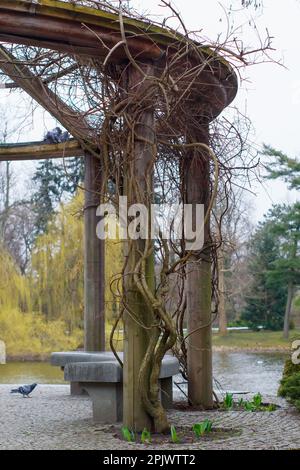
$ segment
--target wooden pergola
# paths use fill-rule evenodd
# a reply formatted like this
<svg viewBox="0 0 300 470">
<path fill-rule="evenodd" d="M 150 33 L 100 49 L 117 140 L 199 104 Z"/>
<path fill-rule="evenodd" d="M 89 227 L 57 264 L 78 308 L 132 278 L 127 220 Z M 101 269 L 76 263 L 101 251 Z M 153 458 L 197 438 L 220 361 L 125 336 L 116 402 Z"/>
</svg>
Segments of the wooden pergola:
<svg viewBox="0 0 300 470">
<path fill-rule="evenodd" d="M 120 64 L 127 60 L 127 47 L 133 57 L 143 62 L 143 73 L 153 74 L 157 61 L 163 61 L 166 53 L 175 52 L 179 39 L 185 41 L 184 37 L 158 26 L 131 18 L 123 18 L 126 37 L 126 48 L 121 32 L 118 15 L 57 0 L 2 0 L 0 4 L 0 42 L 35 46 L 65 53 L 85 59 L 91 57 L 106 63 Z M 93 130 L 83 116 L 79 115 L 57 96 L 42 79 L 33 75 L 29 68 L 10 53 L 0 45 L 0 68 L 11 80 L 7 88 L 19 87 L 35 100 L 67 129 L 74 139 L 62 144 L 53 145 L 38 143 L 0 146 L 0 160 L 33 160 L 44 158 L 83 156 L 85 160 L 85 315 L 85 350 L 105 350 L 104 280 L 104 242 L 96 237 L 96 208 L 99 203 L 99 192 L 102 180 L 101 159 L 97 158 L 86 144 L 87 136 L 93 135 Z M 210 262 L 201 262 L 198 269 L 187 274 L 188 330 L 196 332 L 190 337 L 188 349 L 189 395 L 193 403 L 212 407 L 212 389 L 211 312 L 211 292 L 206 282 L 210 277 Z M 143 429 L 147 421 L 138 392 L 137 378 L 146 347 L 145 332 L 127 315 L 125 319 L 124 360 L 124 423 L 137 429 Z M 207 123 L 215 118 L 235 97 L 237 90 L 237 77 L 227 62 L 208 48 L 195 44 L 203 55 L 211 59 L 213 66 L 204 71 L 207 92 L 199 91 L 199 96 L 207 110 Z M 209 166 L 200 165 L 199 159 L 188 158 L 184 169 L 188 193 L 186 202 L 207 205 L 209 190 Z M 150 154 L 138 140 L 135 149 L 137 176 L 143 186 L 143 177 Z M 128 79 L 129 85 L 139 87 L 140 77 L 136 70 L 129 68 Z M 145 125 L 139 131 L 146 133 L 154 119 L 153 112 L 146 110 L 143 119 Z M 207 124 L 201 135 L 197 136 L 198 140 L 209 145 L 209 129 Z"/>
</svg>

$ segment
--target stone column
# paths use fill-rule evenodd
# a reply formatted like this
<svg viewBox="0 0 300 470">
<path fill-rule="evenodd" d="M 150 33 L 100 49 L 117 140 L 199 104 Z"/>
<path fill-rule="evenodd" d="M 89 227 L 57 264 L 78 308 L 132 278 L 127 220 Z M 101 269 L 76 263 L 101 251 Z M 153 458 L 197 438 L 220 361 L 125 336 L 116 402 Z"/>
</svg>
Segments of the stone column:
<svg viewBox="0 0 300 470">
<path fill-rule="evenodd" d="M 138 240 L 127 243 L 127 265 L 124 285 L 126 302 L 130 309 L 124 316 L 124 338 L 123 397 L 123 417 L 124 425 L 141 432 L 145 427 L 151 429 L 151 419 L 143 408 L 139 388 L 138 380 L 141 364 L 146 352 L 149 340 L 147 330 L 134 320 L 133 315 L 142 320 L 143 324 L 149 325 L 153 324 L 152 313 L 143 297 L 134 283 L 132 273 L 145 247 L 145 240 Z M 130 65 L 127 71 L 127 87 L 129 98 L 132 93 L 132 109 L 128 112 L 136 112 L 136 119 L 134 143 L 126 175 L 125 190 L 128 197 L 128 205 L 135 203 L 141 203 L 149 207 L 152 197 L 153 155 L 155 138 L 154 131 L 154 111 L 151 104 L 144 109 L 145 101 L 141 110 L 137 110 L 139 94 L 144 98 L 143 92 L 148 88 L 150 82 L 145 82 L 139 71 Z M 151 255 L 146 262 L 146 279 L 149 286 L 154 289 L 154 259 Z M 147 75 L 153 75 L 153 63 L 144 63 L 139 65 Z"/>
<path fill-rule="evenodd" d="M 191 404 L 207 409 L 213 407 L 212 368 L 212 349 L 211 300 L 211 274 L 210 223 L 209 217 L 204 227 L 204 245 L 202 250 L 192 252 L 186 266 L 186 290 L 188 335 L 187 346 L 188 382 L 188 396 Z M 185 202 L 189 204 L 203 204 L 205 214 L 210 200 L 210 159 L 208 152 L 198 147 L 191 147 L 188 151 L 184 163 Z M 189 135 L 189 142 L 199 142 L 209 145 L 209 130 L 208 123 L 203 123 L 202 130 L 197 130 Z"/>
<path fill-rule="evenodd" d="M 100 195 L 102 178 L 101 161 L 93 155 L 85 154 L 85 197 L 84 220 L 84 347 L 86 351 L 105 351 L 105 242 L 97 237 L 96 232 L 96 228 L 98 221 L 96 214 L 96 210 L 100 202 Z"/>
</svg>

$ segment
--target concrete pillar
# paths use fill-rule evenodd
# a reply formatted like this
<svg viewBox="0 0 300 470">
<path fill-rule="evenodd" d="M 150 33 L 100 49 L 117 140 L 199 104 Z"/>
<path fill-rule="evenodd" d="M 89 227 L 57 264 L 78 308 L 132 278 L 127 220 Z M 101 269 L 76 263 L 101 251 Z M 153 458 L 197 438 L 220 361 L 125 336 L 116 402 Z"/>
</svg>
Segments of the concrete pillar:
<svg viewBox="0 0 300 470">
<path fill-rule="evenodd" d="M 210 238 L 210 223 L 209 218 L 204 228 L 204 246 L 202 250 L 193 252 L 188 261 L 186 269 L 186 288 L 188 336 L 187 347 L 188 382 L 188 396 L 191 403 L 196 406 L 201 406 L 206 409 L 213 407 L 212 368 L 212 350 L 211 301 L 211 261 Z M 204 204 L 206 213 L 210 199 L 210 158 L 207 151 L 193 146 L 187 153 L 184 164 L 185 202 L 191 204 Z M 197 129 L 194 134 L 189 134 L 189 142 L 199 142 L 209 145 L 209 131 L 208 124 L 204 122 L 201 132 Z"/>
<path fill-rule="evenodd" d="M 96 210 L 100 202 L 100 194 L 102 178 L 101 163 L 99 159 L 86 153 L 85 158 L 85 196 L 84 219 L 84 347 L 85 351 L 105 351 L 105 246 L 105 242 L 97 237 L 96 232 L 96 227 L 99 220 L 96 216 Z"/>
<path fill-rule="evenodd" d="M 131 312 L 148 325 L 153 324 L 151 313 L 146 302 L 133 282 L 131 274 L 146 245 L 144 240 L 137 240 L 127 244 L 127 265 L 124 286 L 127 305 L 130 307 L 130 312 L 125 312 L 124 319 L 124 340 L 123 395 L 124 425 L 140 432 L 144 427 L 151 429 L 153 423 L 143 407 L 139 389 L 138 378 L 141 364 L 146 352 L 149 341 L 147 331 L 133 319 Z M 128 205 L 135 203 L 143 203 L 148 207 L 152 197 L 153 155 L 155 137 L 154 132 L 154 113 L 151 105 L 138 111 L 133 150 L 126 174 L 125 190 L 128 197 Z M 137 93 L 142 93 L 144 89 L 148 87 L 149 83 L 145 82 L 139 71 L 130 65 L 127 72 L 127 89 L 130 96 L 131 92 L 135 101 Z M 154 287 L 154 259 L 151 255 L 146 264 L 146 278 L 149 286 Z M 146 74 L 153 75 L 153 67 L 151 63 L 139 64 Z"/>
</svg>

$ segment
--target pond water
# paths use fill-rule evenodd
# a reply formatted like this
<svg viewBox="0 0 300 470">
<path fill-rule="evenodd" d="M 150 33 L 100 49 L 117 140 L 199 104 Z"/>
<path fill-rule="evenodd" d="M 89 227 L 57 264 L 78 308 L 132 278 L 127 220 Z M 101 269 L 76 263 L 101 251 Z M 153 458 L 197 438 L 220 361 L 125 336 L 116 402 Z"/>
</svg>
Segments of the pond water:
<svg viewBox="0 0 300 470">
<path fill-rule="evenodd" d="M 63 371 L 61 371 L 59 367 L 54 367 L 46 362 L 9 362 L 4 365 L 0 365 L 0 383 L 13 384 L 39 383 L 56 384 L 65 384 Z"/>
<path fill-rule="evenodd" d="M 231 353 L 221 352 L 214 354 L 214 378 L 218 380 L 224 390 L 258 392 L 265 394 L 277 395 L 278 384 L 281 379 L 285 360 L 288 356 L 288 353 Z M 217 383 L 215 387 L 217 390 Z"/>
<path fill-rule="evenodd" d="M 276 395 L 279 382 L 281 377 L 286 354 L 278 353 L 218 352 L 214 354 L 214 377 L 218 382 L 214 384 L 214 389 L 218 390 L 219 383 L 224 391 L 236 391 L 259 392 L 266 394 Z M 58 384 L 64 384 L 63 373 L 59 367 L 53 367 L 49 363 L 39 362 L 10 362 L 5 365 L 0 365 L 0 383 L 22 384 L 35 382 L 39 383 Z M 178 376 L 175 381 L 181 382 L 182 378 Z"/>
</svg>

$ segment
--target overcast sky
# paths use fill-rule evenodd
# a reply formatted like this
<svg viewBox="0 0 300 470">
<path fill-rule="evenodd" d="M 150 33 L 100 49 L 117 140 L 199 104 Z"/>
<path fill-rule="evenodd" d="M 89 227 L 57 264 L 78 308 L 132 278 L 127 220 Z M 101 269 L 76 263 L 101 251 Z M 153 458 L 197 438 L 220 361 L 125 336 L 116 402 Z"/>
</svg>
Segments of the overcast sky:
<svg viewBox="0 0 300 470">
<path fill-rule="evenodd" d="M 251 118 L 255 129 L 254 139 L 256 147 L 265 142 L 293 156 L 299 156 L 300 152 L 299 136 L 300 132 L 299 119 L 300 97 L 300 68 L 299 45 L 300 3 L 296 0 L 263 0 L 264 10 L 255 13 L 253 9 L 246 12 L 234 12 L 229 17 L 230 24 L 235 28 L 241 25 L 235 32 L 235 36 L 242 38 L 246 46 L 257 46 L 257 36 L 253 27 L 248 25 L 253 15 L 258 29 L 263 34 L 267 26 L 270 35 L 274 37 L 273 46 L 277 49 L 273 54 L 274 60 L 281 60 L 285 68 L 273 63 L 267 63 L 249 67 L 246 71 L 237 97 L 234 103 Z M 227 29 L 227 19 L 222 4 L 227 10 L 232 2 L 235 7 L 239 4 L 239 0 L 217 2 L 216 0 L 176 0 L 174 3 L 189 30 L 201 30 L 201 35 L 215 41 L 220 33 L 225 37 Z M 252 188 L 257 194 L 253 199 L 255 221 L 259 220 L 273 203 L 284 202 L 293 202 L 297 196 L 295 192 L 288 191 L 285 184 L 280 182 L 270 182 Z M 47 114 L 38 109 L 34 113 L 29 126 L 24 127 L 19 119 L 16 124 L 17 132 L 11 140 L 25 141 L 43 138 L 46 129 L 54 127 L 55 123 Z M 9 96 L 5 90 L 0 90 L 0 104 L 11 117 L 11 122 L 16 123 L 15 116 L 22 113 L 24 105 L 28 112 L 29 101 L 15 93 Z M 146 13 L 164 17 L 166 9 L 159 7 L 159 0 L 131 0 L 131 5 Z M 18 174 L 27 174 L 31 164 L 17 163 L 15 167 Z"/>
</svg>

